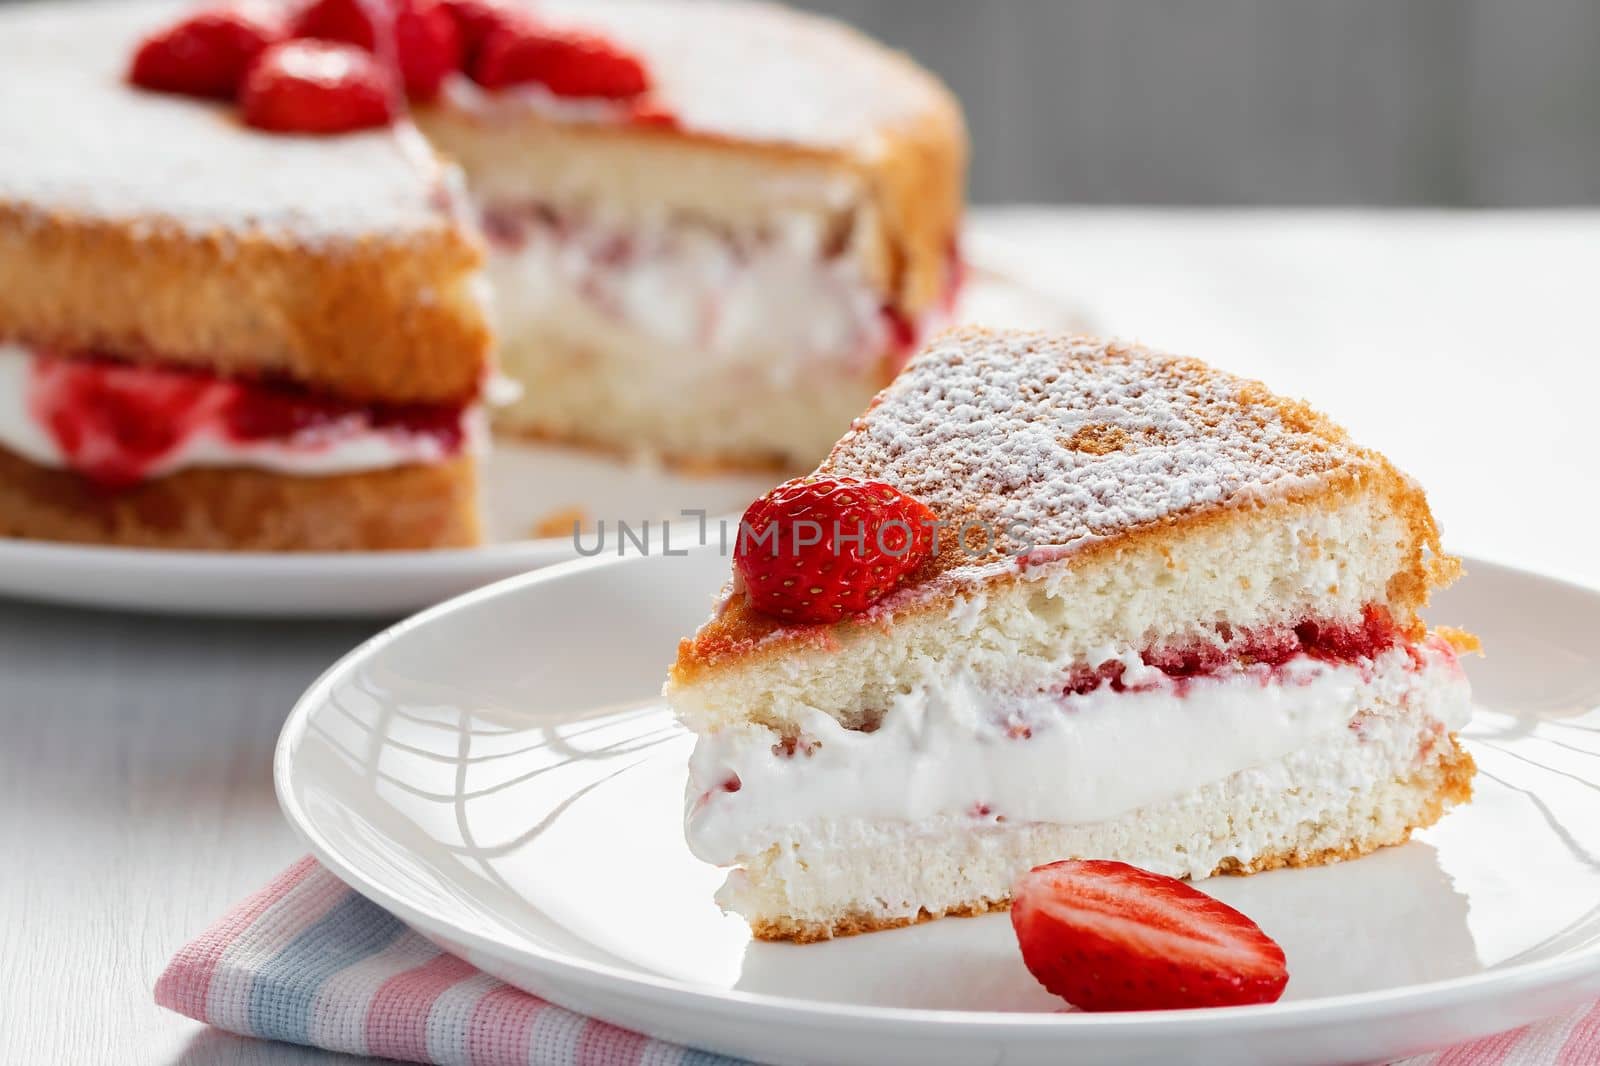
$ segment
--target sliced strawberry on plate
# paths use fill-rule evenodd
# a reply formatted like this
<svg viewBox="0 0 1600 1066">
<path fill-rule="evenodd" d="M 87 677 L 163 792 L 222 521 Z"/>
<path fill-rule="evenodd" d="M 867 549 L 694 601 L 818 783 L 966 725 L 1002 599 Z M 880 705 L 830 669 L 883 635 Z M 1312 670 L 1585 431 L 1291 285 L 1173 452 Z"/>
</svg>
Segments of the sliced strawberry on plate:
<svg viewBox="0 0 1600 1066">
<path fill-rule="evenodd" d="M 1048 991 L 1087 1011 L 1125 1011 L 1231 1006 L 1274 1002 L 1282 995 L 1288 979 L 1284 951 L 1248 917 L 1181 881 L 1115 861 L 1074 860 L 1040 866 L 1021 876 L 1013 887 L 1012 921 L 1027 968 Z"/>
<path fill-rule="evenodd" d="M 640 59 L 604 37 L 582 31 L 549 27 L 525 17 L 509 20 L 491 30 L 481 45 L 470 73 L 476 82 L 492 90 L 522 84 L 536 84 L 561 97 L 626 99 L 643 94 L 650 89 L 650 79 Z"/>
<path fill-rule="evenodd" d="M 272 47 L 262 54 L 250 71 L 240 94 L 244 120 L 252 126 L 277 132 L 327 134 L 387 125 L 394 117 L 396 92 L 392 76 L 371 54 L 353 45 L 317 40 L 293 40 Z"/>
<path fill-rule="evenodd" d="M 743 515 L 733 561 L 754 610 L 789 622 L 828 623 L 865 610 L 929 558 L 935 527 L 935 516 L 924 504 L 885 483 L 848 478 L 812 477 L 788 481 L 759 498 Z"/>
<path fill-rule="evenodd" d="M 286 37 L 289 29 L 275 9 L 262 5 L 207 8 L 143 39 L 136 51 L 128 73 L 128 81 L 142 88 L 201 97 L 225 99 L 234 97 L 249 67 L 263 50 Z"/>
</svg>

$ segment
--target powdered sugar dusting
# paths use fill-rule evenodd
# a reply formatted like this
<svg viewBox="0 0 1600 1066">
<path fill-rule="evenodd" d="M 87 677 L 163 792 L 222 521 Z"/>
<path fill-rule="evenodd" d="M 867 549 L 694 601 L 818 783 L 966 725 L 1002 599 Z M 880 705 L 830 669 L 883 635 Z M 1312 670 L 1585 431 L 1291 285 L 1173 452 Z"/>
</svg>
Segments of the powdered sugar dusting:
<svg viewBox="0 0 1600 1066">
<path fill-rule="evenodd" d="M 1204 508 L 1241 505 L 1309 487 L 1332 470 L 1382 462 L 1305 407 L 1275 398 L 1258 384 L 1179 358 L 1132 345 L 1081 337 L 965 329 L 943 335 L 913 361 L 837 445 L 818 472 L 883 480 L 924 501 L 947 523 L 979 522 L 995 536 L 992 551 L 974 554 L 946 551 L 941 558 L 946 578 L 975 577 L 1006 564 L 1020 550 L 1036 545 L 1031 557 L 1059 557 L 1085 545 Z"/>
<path fill-rule="evenodd" d="M 254 231 L 295 240 L 358 237 L 376 232 L 404 236 L 451 225 L 440 170 L 408 126 L 331 137 L 285 136 L 254 131 L 240 124 L 234 107 L 130 88 L 123 78 L 140 37 L 180 16 L 188 7 L 169 3 L 29 4 L 0 15 L 0 143 L 0 205 L 10 202 L 44 212 L 120 222 L 138 221 L 202 231 Z"/>
</svg>

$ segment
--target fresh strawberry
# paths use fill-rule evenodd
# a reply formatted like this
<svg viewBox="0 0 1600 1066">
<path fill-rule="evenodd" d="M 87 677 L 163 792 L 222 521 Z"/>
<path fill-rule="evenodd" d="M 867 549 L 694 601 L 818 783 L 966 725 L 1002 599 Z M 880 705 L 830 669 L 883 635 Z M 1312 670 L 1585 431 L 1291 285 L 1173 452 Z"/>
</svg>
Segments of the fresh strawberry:
<svg viewBox="0 0 1600 1066">
<path fill-rule="evenodd" d="M 1282 949 L 1245 915 L 1182 882 L 1115 861 L 1075 860 L 1040 866 L 1021 876 L 1012 888 L 1011 918 L 1027 968 L 1052 993 L 1087 1011 L 1114 1011 L 1228 1006 L 1276 1002 L 1289 978 Z"/>
<path fill-rule="evenodd" d="M 204 9 L 144 39 L 137 49 L 127 76 L 131 83 L 147 89 L 204 97 L 226 99 L 234 97 L 251 63 L 267 47 L 287 37 L 287 26 L 275 10 L 264 6 Z"/>
<path fill-rule="evenodd" d="M 394 16 L 388 0 L 313 0 L 300 9 L 292 24 L 292 36 L 297 37 L 341 42 L 354 45 L 369 52 L 376 52 L 386 25 Z"/>
<path fill-rule="evenodd" d="M 470 75 L 480 84 L 492 90 L 520 84 L 539 84 L 557 96 L 625 99 L 641 95 L 650 89 L 650 80 L 641 60 L 602 37 L 581 31 L 551 28 L 524 17 L 507 21 L 492 29 L 480 47 Z"/>
<path fill-rule="evenodd" d="M 794 479 L 773 489 L 750 506 L 742 517 L 734 561 L 753 609 L 790 622 L 829 623 L 866 609 L 899 583 L 929 556 L 935 530 L 935 515 L 919 501 L 882 482 L 830 477 Z"/>
<path fill-rule="evenodd" d="M 460 68 L 462 61 L 461 37 L 455 19 L 443 5 L 432 0 L 402 0 L 397 9 L 395 21 L 396 48 L 407 94 L 414 100 L 425 101 L 435 97 L 446 77 Z"/>
<path fill-rule="evenodd" d="M 369 53 L 352 45 L 325 41 L 297 40 L 274 45 L 261 55 L 247 76 L 241 94 L 244 121 L 255 127 L 282 132 L 326 134 L 387 125 L 394 116 L 395 93 L 392 75 Z"/>
<path fill-rule="evenodd" d="M 436 0 L 313 0 L 295 17 L 294 36 L 348 43 L 375 54 L 382 60 L 397 63 L 408 95 L 420 101 L 435 97 L 444 79 L 461 65 L 461 39 L 453 16 Z"/>
<path fill-rule="evenodd" d="M 442 0 L 441 6 L 450 14 L 455 23 L 460 41 L 462 69 L 472 70 L 483 43 L 490 33 L 504 24 L 517 18 L 517 14 L 501 0 Z"/>
</svg>

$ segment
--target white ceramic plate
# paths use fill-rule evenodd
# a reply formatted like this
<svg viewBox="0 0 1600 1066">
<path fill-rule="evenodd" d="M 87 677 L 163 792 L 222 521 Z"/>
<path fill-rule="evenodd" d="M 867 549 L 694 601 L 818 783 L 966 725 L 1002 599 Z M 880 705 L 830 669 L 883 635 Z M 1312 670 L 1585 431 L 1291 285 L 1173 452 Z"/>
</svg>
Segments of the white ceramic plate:
<svg viewBox="0 0 1600 1066">
<path fill-rule="evenodd" d="M 699 623 L 727 568 L 715 547 L 683 557 L 580 561 L 510 580 L 434 608 L 363 645 L 324 675 L 294 708 L 278 747 L 275 774 L 282 809 L 318 857 L 346 881 L 429 937 L 484 969 L 562 1005 L 673 1041 L 763 1061 L 856 1063 L 1263 1062 L 1372 1062 L 1513 1027 L 1600 995 L 1600 617 L 1600 594 L 1518 571 L 1469 561 L 1471 576 L 1439 598 L 1434 615 L 1482 634 L 1491 657 L 1468 664 L 1481 707 L 1466 736 L 1481 769 L 1476 799 L 1409 843 L 1349 864 L 1203 882 L 1201 886 L 1251 915 L 1285 947 L 1293 975 L 1283 1002 L 1257 1008 L 1130 1015 L 1063 1014 L 1023 969 L 1006 915 L 961 919 L 804 947 L 751 942 L 742 920 L 719 913 L 711 898 L 722 874 L 691 857 L 682 840 L 680 814 L 690 740 L 654 698 L 677 639 Z"/>
<path fill-rule="evenodd" d="M 609 533 L 603 545 L 609 555 L 649 535 L 660 548 L 663 519 L 680 519 L 674 532 L 679 542 L 698 535 L 698 519 L 680 520 L 685 509 L 710 515 L 737 514 L 778 479 L 770 474 L 688 475 L 569 448 L 500 441 L 483 468 L 486 545 L 470 549 L 418 552 L 314 553 L 232 553 L 79 546 L 0 538 L 0 595 L 74 604 L 150 611 L 249 616 L 279 615 L 320 616 L 406 613 L 490 582 L 581 555 L 570 535 L 537 537 L 538 527 L 576 509 L 591 524 L 603 520 Z M 979 258 L 956 318 L 1044 328 L 1085 328 L 1085 317 L 1062 301 L 986 265 L 992 259 Z M 602 543 L 592 532 L 578 541 L 586 552 Z M 633 540 L 617 536 L 617 522 L 627 523 Z"/>
</svg>

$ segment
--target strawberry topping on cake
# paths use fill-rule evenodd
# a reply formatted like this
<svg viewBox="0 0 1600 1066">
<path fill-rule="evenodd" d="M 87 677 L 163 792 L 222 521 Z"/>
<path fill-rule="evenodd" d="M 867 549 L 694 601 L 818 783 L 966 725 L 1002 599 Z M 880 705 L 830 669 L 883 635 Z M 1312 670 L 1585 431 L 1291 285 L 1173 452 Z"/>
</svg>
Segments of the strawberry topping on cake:
<svg viewBox="0 0 1600 1066">
<path fill-rule="evenodd" d="M 312 0 L 300 9 L 294 18 L 292 36 L 348 43 L 369 52 L 378 53 L 383 36 L 390 32 L 395 11 L 389 0 Z"/>
<path fill-rule="evenodd" d="M 442 6 L 448 11 L 455 23 L 461 48 L 461 69 L 468 71 L 476 69 L 477 57 L 484 41 L 492 31 L 519 15 L 506 0 L 443 0 Z"/>
<path fill-rule="evenodd" d="M 426 101 L 436 96 L 446 77 L 460 68 L 462 57 L 460 33 L 451 11 L 434 0 L 315 0 L 300 11 L 294 23 L 294 36 L 349 43 L 374 54 L 381 60 L 397 63 L 407 94 L 415 101 Z"/>
<path fill-rule="evenodd" d="M 400 111 L 399 90 L 417 104 L 434 100 L 449 77 L 464 72 L 487 90 L 534 85 L 559 98 L 626 103 L 620 119 L 631 124 L 672 127 L 677 119 L 661 102 L 645 99 L 652 82 L 641 58 L 596 32 L 550 26 L 511 6 L 480 0 L 311 0 L 293 12 L 268 0 L 253 0 L 252 4 L 207 9 L 147 36 L 137 48 L 127 79 L 143 89 L 239 101 L 246 124 L 279 133 L 341 133 L 389 124 Z M 355 57 L 352 49 L 369 54 L 367 61 Z"/>
<path fill-rule="evenodd" d="M 626 99 L 646 93 L 651 85 L 641 60 L 606 39 L 590 32 L 548 27 L 528 18 L 504 20 L 485 37 L 471 73 L 476 82 L 488 89 L 502 89 L 513 85 L 536 84 L 559 97 Z"/>
<path fill-rule="evenodd" d="M 742 516 L 734 563 L 752 608 L 775 618 L 804 623 L 828 623 L 865 610 L 919 567 L 929 557 L 935 530 L 935 517 L 923 504 L 888 485 L 851 478 L 806 478 L 784 483 L 754 502 Z"/>
<path fill-rule="evenodd" d="M 388 71 L 369 53 L 355 46 L 317 40 L 294 40 L 267 49 L 251 69 L 240 94 L 244 122 L 259 129 L 285 133 L 332 134 L 387 125 L 395 115 L 396 87 Z"/>
<path fill-rule="evenodd" d="M 202 10 L 145 39 L 135 52 L 128 76 L 130 83 L 146 89 L 202 97 L 232 99 L 237 93 L 251 64 L 265 49 L 289 36 L 283 13 L 265 3 Z"/>
</svg>

